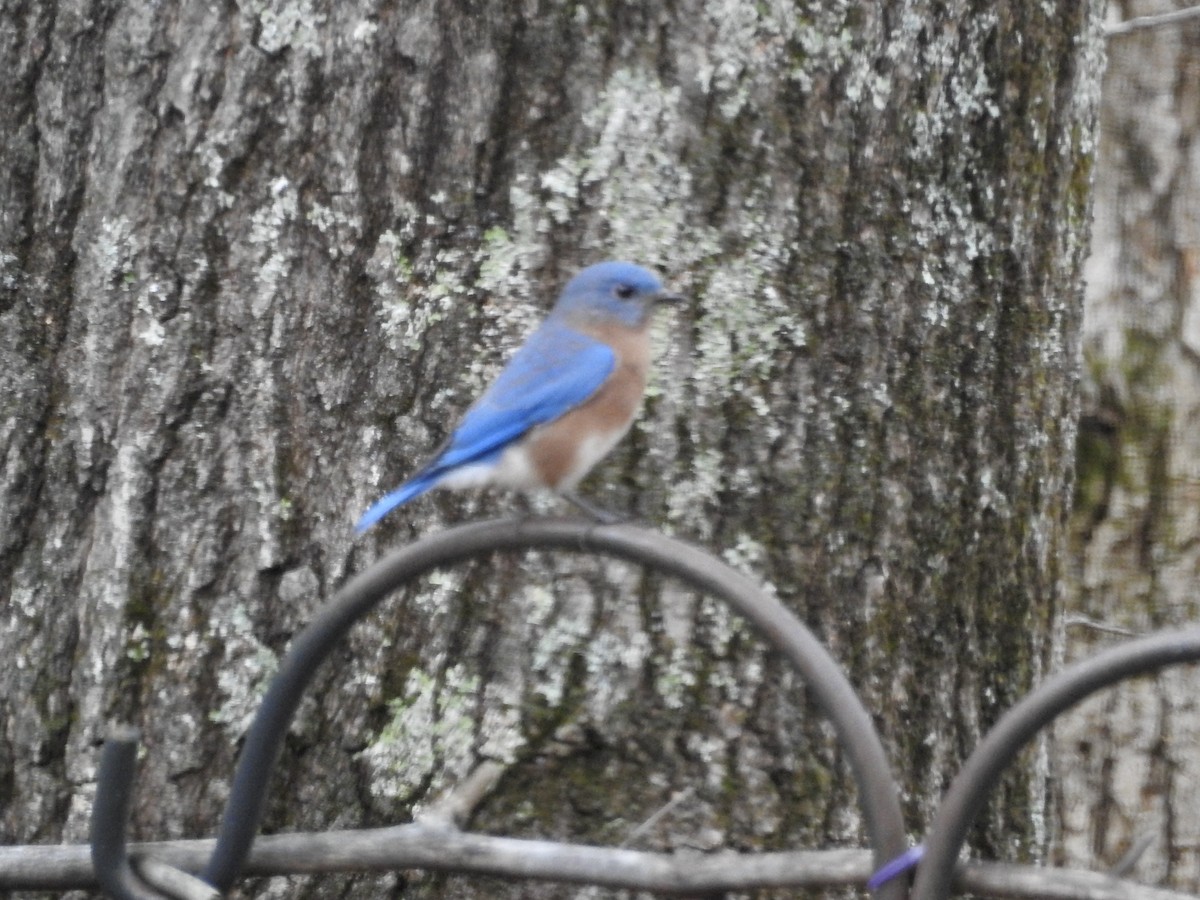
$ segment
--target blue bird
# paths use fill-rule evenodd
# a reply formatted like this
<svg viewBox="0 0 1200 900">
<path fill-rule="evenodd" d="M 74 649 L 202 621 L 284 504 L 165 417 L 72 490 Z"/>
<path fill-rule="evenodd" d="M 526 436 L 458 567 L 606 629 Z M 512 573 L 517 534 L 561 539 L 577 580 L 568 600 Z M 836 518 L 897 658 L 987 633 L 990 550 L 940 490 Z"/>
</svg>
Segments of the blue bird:
<svg viewBox="0 0 1200 900">
<path fill-rule="evenodd" d="M 549 315 L 522 345 L 488 390 L 469 408 L 444 445 L 412 477 L 370 507 L 356 525 L 360 533 L 399 506 L 438 486 L 457 489 L 492 485 L 520 490 L 551 489 L 602 521 L 614 518 L 572 494 L 576 485 L 626 434 L 640 406 L 650 363 L 649 321 L 658 304 L 683 302 L 682 296 L 666 291 L 654 273 L 631 263 L 608 261 L 585 268 L 567 284 Z"/>
</svg>

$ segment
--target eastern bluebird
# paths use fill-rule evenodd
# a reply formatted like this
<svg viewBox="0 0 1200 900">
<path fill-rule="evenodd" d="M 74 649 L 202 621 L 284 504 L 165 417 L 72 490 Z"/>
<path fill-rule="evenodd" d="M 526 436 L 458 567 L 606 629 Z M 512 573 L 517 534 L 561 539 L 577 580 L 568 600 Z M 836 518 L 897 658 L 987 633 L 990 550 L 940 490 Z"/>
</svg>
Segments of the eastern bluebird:
<svg viewBox="0 0 1200 900">
<path fill-rule="evenodd" d="M 625 435 L 637 412 L 645 387 L 650 360 L 649 321 L 659 303 L 682 301 L 683 297 L 665 290 L 656 275 L 630 262 L 607 262 L 592 265 L 578 273 L 566 286 L 547 318 L 527 339 L 487 391 L 469 408 L 446 442 L 419 471 L 368 509 L 356 526 L 361 533 L 393 509 L 435 487 L 460 488 L 491 485 L 521 490 L 540 488 L 553 490 L 600 519 L 610 518 L 571 493 L 576 485 Z"/>
</svg>

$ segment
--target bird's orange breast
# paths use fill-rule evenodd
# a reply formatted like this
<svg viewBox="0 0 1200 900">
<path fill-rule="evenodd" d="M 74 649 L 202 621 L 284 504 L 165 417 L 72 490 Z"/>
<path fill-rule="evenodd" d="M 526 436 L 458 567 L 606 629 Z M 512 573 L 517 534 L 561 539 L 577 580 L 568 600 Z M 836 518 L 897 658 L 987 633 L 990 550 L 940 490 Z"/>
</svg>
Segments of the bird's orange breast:
<svg viewBox="0 0 1200 900">
<path fill-rule="evenodd" d="M 598 390 L 582 404 L 531 433 L 526 449 L 530 463 L 546 485 L 557 490 L 569 490 L 615 445 L 628 430 L 639 409 L 646 385 L 651 353 L 648 328 L 633 329 L 605 324 L 590 323 L 578 329 L 609 345 L 617 358 L 614 369 Z"/>
</svg>

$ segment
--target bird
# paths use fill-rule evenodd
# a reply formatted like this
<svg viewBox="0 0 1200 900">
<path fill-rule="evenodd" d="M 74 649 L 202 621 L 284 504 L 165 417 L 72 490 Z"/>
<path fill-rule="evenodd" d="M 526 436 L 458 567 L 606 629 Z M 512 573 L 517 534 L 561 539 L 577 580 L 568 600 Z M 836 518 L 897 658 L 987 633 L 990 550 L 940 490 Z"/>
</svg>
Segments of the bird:
<svg viewBox="0 0 1200 900">
<path fill-rule="evenodd" d="M 531 333 L 490 386 L 464 414 L 442 446 L 406 481 L 372 505 L 355 526 L 360 535 L 391 511 L 434 488 L 458 489 L 491 486 L 520 490 L 550 489 L 604 523 L 618 519 L 573 493 L 577 484 L 625 436 L 638 412 L 645 389 L 651 355 L 649 324 L 656 307 L 685 302 L 682 296 L 666 289 L 654 272 L 628 261 L 605 261 L 583 268 L 567 283 L 545 320 Z"/>
</svg>

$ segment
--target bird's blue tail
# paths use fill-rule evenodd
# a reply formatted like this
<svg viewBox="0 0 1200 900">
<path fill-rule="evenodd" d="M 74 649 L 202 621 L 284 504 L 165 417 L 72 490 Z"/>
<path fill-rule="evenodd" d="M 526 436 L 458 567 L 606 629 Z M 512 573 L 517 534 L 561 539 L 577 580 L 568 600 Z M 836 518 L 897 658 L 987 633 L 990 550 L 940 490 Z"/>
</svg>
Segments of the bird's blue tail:
<svg viewBox="0 0 1200 900">
<path fill-rule="evenodd" d="M 414 477 L 383 497 L 371 506 L 361 517 L 355 527 L 357 533 L 361 534 L 394 509 L 432 488 L 437 482 L 437 478 L 427 474 Z"/>
</svg>

